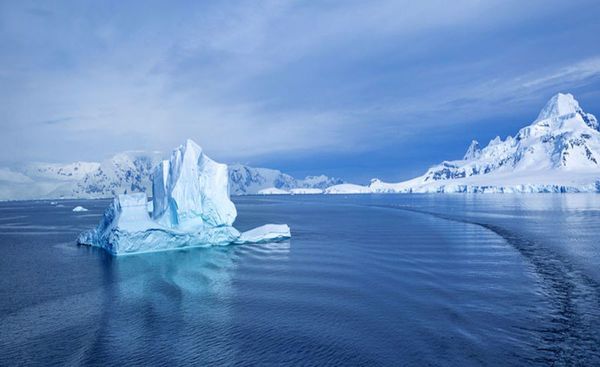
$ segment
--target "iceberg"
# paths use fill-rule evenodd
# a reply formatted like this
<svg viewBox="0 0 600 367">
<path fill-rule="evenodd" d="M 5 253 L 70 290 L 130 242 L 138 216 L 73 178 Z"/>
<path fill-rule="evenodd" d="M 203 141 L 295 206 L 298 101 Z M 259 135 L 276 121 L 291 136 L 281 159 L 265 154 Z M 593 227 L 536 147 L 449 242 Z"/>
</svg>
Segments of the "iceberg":
<svg viewBox="0 0 600 367">
<path fill-rule="evenodd" d="M 190 139 L 185 144 L 174 150 L 169 160 L 161 161 L 154 171 L 152 183 L 153 196 L 150 211 L 148 200 L 145 193 L 124 194 L 115 197 L 112 204 L 107 208 L 100 223 L 96 228 L 83 233 L 78 238 L 78 244 L 100 247 L 115 255 L 160 251 L 189 247 L 202 247 L 219 245 L 259 243 L 281 241 L 291 237 L 288 225 L 269 224 L 241 233 L 232 226 L 237 214 L 235 206 L 229 197 L 227 165 L 215 162 L 203 153 L 202 148 Z"/>
<path fill-rule="evenodd" d="M 360 185 L 352 184 L 340 184 L 338 185 L 334 185 L 327 188 L 324 192 L 326 194 L 362 194 L 371 193 L 370 187 Z"/>
<path fill-rule="evenodd" d="M 207 224 L 213 226 L 232 225 L 237 215 L 235 206 L 229 197 L 228 182 L 228 170 L 227 165 L 218 163 L 207 157 L 196 143 L 188 139 L 185 145 L 181 146 L 173 152 L 169 161 L 162 161 L 155 170 L 153 176 L 153 218 L 168 227 L 175 227 L 184 228 L 192 231 Z"/>
<path fill-rule="evenodd" d="M 73 212 L 86 212 L 89 210 L 81 206 L 77 206 L 72 209 Z"/>
<path fill-rule="evenodd" d="M 322 194 L 324 190 L 317 188 L 295 188 L 290 190 L 291 195 L 309 195 Z"/>
<path fill-rule="evenodd" d="M 239 244 L 252 243 L 270 242 L 283 240 L 289 238 L 290 228 L 285 224 L 278 225 L 274 224 L 267 224 L 248 231 L 242 233 L 241 236 L 234 242 Z"/>
<path fill-rule="evenodd" d="M 284 189 L 279 189 L 274 187 L 270 187 L 270 188 L 263 189 L 258 191 L 258 195 L 286 195 L 290 194 L 290 191 L 282 190 Z"/>
</svg>

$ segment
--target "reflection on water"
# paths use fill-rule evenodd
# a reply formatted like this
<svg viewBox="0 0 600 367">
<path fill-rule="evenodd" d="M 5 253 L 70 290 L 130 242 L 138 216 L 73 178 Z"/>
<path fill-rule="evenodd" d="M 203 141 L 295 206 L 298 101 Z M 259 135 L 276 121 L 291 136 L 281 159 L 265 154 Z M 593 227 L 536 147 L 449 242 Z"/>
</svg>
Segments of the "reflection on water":
<svg viewBox="0 0 600 367">
<path fill-rule="evenodd" d="M 96 248 L 89 251 L 97 252 L 103 273 L 103 292 L 102 309 L 97 332 L 100 339 L 93 343 L 95 350 L 86 351 L 86 363 L 100 363 L 108 359 L 126 360 L 132 354 L 139 353 L 140 363 L 147 360 L 146 351 L 151 350 L 155 354 L 153 361 L 174 361 L 183 357 L 188 359 L 192 350 L 199 362 L 224 359 L 221 341 L 230 340 L 233 300 L 232 283 L 240 255 L 249 250 L 243 247 L 223 247 L 201 248 L 145 254 L 138 256 L 113 257 Z M 289 251 L 290 246 L 288 242 L 256 245 L 251 251 L 265 256 L 276 255 L 281 261 Z M 212 342 L 197 346 L 197 338 L 201 334 Z M 122 349 L 123 355 L 118 354 Z"/>
</svg>

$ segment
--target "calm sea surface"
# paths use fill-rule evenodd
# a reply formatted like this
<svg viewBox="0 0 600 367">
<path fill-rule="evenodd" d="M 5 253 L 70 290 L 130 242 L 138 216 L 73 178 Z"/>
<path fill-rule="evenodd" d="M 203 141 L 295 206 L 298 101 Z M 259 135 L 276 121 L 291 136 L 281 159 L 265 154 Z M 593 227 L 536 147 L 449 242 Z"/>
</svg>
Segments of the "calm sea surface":
<svg viewBox="0 0 600 367">
<path fill-rule="evenodd" d="M 236 226 L 242 230 L 269 222 L 290 224 L 293 238 L 283 243 L 191 249 L 113 258 L 101 250 L 74 245 L 78 233 L 96 225 L 109 201 L 14 202 L 0 203 L 0 365 L 298 365 L 388 365 L 431 366 L 600 365 L 600 195 L 543 195 L 404 195 L 245 197 L 234 198 L 239 212 Z M 70 211 L 78 204 L 91 210 L 82 214 Z"/>
</svg>

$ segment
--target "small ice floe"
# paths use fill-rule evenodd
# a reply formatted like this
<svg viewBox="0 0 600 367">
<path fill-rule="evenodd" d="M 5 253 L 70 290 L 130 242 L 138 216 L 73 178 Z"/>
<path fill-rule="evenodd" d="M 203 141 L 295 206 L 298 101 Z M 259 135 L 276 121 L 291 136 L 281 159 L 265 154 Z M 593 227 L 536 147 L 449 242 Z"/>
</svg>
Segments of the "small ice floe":
<svg viewBox="0 0 600 367">
<path fill-rule="evenodd" d="M 240 244 L 257 243 L 276 242 L 291 238 L 290 229 L 288 225 L 284 224 L 267 224 L 262 226 L 261 226 L 245 232 L 242 232 L 240 237 L 234 243 Z"/>
<path fill-rule="evenodd" d="M 81 206 L 77 206 L 71 210 L 74 212 L 86 212 L 89 210 Z"/>
<path fill-rule="evenodd" d="M 290 194 L 295 195 L 299 194 L 302 195 L 306 195 L 323 194 L 323 190 L 318 188 L 294 188 L 290 190 Z"/>
</svg>

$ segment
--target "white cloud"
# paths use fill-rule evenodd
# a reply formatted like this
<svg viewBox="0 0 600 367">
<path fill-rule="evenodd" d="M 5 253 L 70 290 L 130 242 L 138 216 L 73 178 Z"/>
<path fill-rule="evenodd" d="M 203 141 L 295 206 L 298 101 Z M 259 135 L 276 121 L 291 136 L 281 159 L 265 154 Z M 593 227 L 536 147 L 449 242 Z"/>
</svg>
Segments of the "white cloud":
<svg viewBox="0 0 600 367">
<path fill-rule="evenodd" d="M 522 83 L 523 88 L 537 89 L 553 87 L 568 83 L 575 83 L 584 82 L 588 79 L 600 75 L 600 57 L 594 57 L 560 68 L 555 71 L 551 71 L 547 74 Z"/>
<path fill-rule="evenodd" d="M 241 160 L 260 155 L 371 149 L 385 141 L 398 141 L 431 125 L 455 123 L 493 112 L 493 103 L 510 95 L 523 99 L 543 89 L 580 84 L 599 73 L 599 58 L 589 58 L 566 67 L 560 59 L 540 71 L 495 74 L 503 66 L 494 53 L 485 57 L 459 43 L 472 35 L 490 33 L 489 42 L 503 29 L 534 20 L 569 4 L 548 6 L 547 2 L 485 1 L 460 0 L 449 6 L 446 1 L 400 2 L 390 0 L 373 2 L 237 2 L 178 9 L 174 7 L 132 6 L 114 14 L 102 6 L 92 9 L 82 5 L 51 9 L 41 17 L 5 5 L 1 17 L 3 28 L 0 36 L 11 52 L 0 63 L 0 119 L 4 133 L 0 138 L 1 156 L 30 160 L 100 159 L 117 151 L 128 149 L 169 149 L 188 137 L 196 138 L 206 149 L 227 160 Z M 446 57 L 453 49 L 437 51 L 445 34 L 458 34 L 455 47 L 470 54 L 470 59 L 449 55 L 449 61 L 429 70 L 416 70 L 420 63 Z M 474 69 L 488 71 L 487 75 L 469 77 Z M 303 83 L 305 78 L 317 84 Z M 54 124 L 40 122 L 62 121 Z"/>
</svg>

